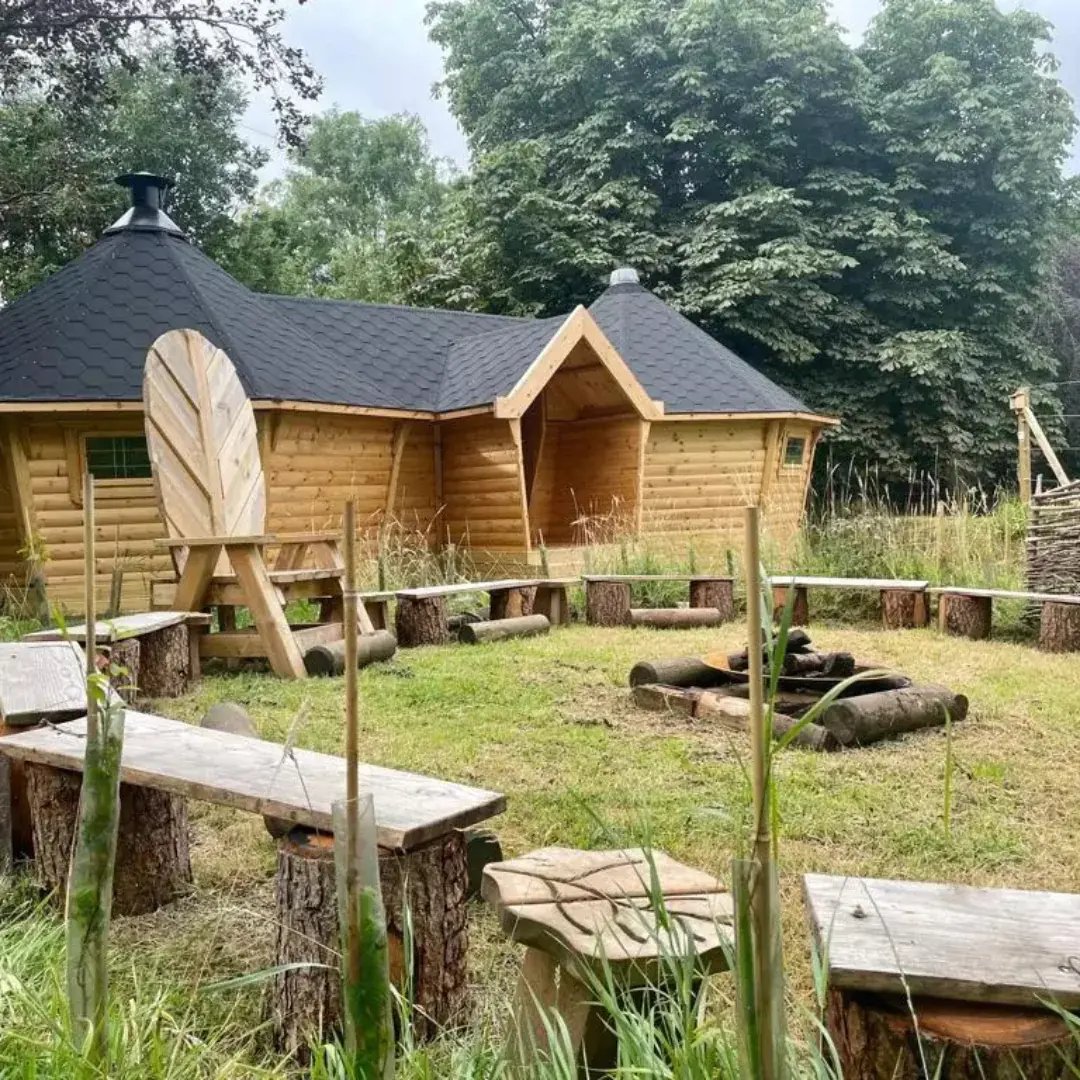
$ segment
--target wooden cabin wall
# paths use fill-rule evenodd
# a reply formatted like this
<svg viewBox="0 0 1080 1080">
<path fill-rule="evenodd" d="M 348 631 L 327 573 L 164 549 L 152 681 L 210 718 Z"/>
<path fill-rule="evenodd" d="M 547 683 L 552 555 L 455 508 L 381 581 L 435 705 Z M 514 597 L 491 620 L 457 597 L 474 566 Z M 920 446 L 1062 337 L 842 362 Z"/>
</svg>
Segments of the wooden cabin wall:
<svg viewBox="0 0 1080 1080">
<path fill-rule="evenodd" d="M 777 450 L 772 477 L 767 486 L 767 491 L 762 504 L 766 541 L 772 544 L 779 555 L 785 553 L 797 537 L 804 515 L 809 476 L 812 468 L 815 430 L 810 424 L 794 421 L 781 422 L 777 444 Z M 785 444 L 789 438 L 801 438 L 805 440 L 805 449 L 801 465 L 786 465 L 784 459 Z"/>
<path fill-rule="evenodd" d="M 530 502 L 530 525 L 535 542 L 541 532 L 546 545 L 607 541 L 634 531 L 636 521 L 641 421 L 636 417 L 564 421 L 548 419 Z"/>
<path fill-rule="evenodd" d="M 442 495 L 443 507 L 439 523 L 440 537 L 478 550 L 515 552 L 527 550 L 526 526 L 522 504 L 523 469 L 509 422 L 485 415 L 441 422 Z"/>
<path fill-rule="evenodd" d="M 19 432 L 25 446 L 32 497 L 33 525 L 47 552 L 45 568 L 46 586 L 50 604 L 59 604 L 72 613 L 80 613 L 83 606 L 83 525 L 82 488 L 85 465 L 82 441 L 85 436 L 114 436 L 143 434 L 141 416 L 74 416 L 66 414 L 38 414 L 21 424 Z M 169 556 L 154 545 L 164 535 L 152 479 L 98 480 L 95 505 L 96 565 L 95 593 L 99 611 L 106 610 L 114 566 L 124 570 L 122 600 L 124 610 L 145 610 L 149 605 L 151 575 L 172 569 Z"/>
<path fill-rule="evenodd" d="M 315 410 L 258 414 L 264 473 L 267 481 L 268 531 L 272 533 L 298 533 L 339 528 L 345 501 L 356 500 L 358 524 L 373 531 L 385 520 L 389 497 L 395 438 L 400 422 L 390 418 L 327 413 Z M 395 515 L 426 529 L 435 511 L 434 468 L 430 424 L 417 421 L 408 425 L 398 469 Z"/>
<path fill-rule="evenodd" d="M 18 551 L 23 547 L 22 527 L 22 512 L 16 492 L 15 464 L 11 459 L 11 454 L 7 446 L 7 431 L 0 424 L 0 587 L 9 584 L 15 586 L 25 580 L 25 570 Z M 15 438 L 20 436 L 14 431 Z"/>
</svg>

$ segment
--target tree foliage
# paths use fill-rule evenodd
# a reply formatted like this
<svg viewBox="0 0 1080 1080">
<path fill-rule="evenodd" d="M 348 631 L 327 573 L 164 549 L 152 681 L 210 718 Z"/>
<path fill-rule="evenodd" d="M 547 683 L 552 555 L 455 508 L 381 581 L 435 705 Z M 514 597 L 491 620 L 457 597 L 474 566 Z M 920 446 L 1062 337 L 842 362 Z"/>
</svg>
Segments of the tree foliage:
<svg viewBox="0 0 1080 1080">
<path fill-rule="evenodd" d="M 132 71 L 116 64 L 104 76 L 111 106 L 89 115 L 49 98 L 33 87 L 24 87 L 0 106 L 0 297 L 9 301 L 82 252 L 122 213 L 129 196 L 111 181 L 119 173 L 144 169 L 178 179 L 168 209 L 192 240 L 213 256 L 221 250 L 234 227 L 231 215 L 237 206 L 251 200 L 265 153 L 246 144 L 235 127 L 246 103 L 235 79 L 201 76 L 179 71 L 161 54 L 147 57 Z"/>
<path fill-rule="evenodd" d="M 887 0 L 860 47 L 849 46 L 818 0 L 438 0 L 428 6 L 432 36 L 447 52 L 445 91 L 477 157 L 473 176 L 456 187 L 433 234 L 418 246 L 424 273 L 411 289 L 415 298 L 498 311 L 549 314 L 592 299 L 610 267 L 629 262 L 654 290 L 822 411 L 842 416 L 839 452 L 873 456 L 889 476 L 924 467 L 947 479 L 1005 473 L 1014 447 L 1006 396 L 1017 385 L 1052 378 L 1054 361 L 1031 331 L 1065 188 L 1061 170 L 1075 123 L 1070 102 L 1056 78 L 1046 22 L 1027 12 L 1002 13 L 991 0 Z"/>
<path fill-rule="evenodd" d="M 116 64 L 133 73 L 166 48 L 173 67 L 182 73 L 220 79 L 240 73 L 251 86 L 269 91 L 284 139 L 298 143 L 304 120 L 294 98 L 314 99 L 322 83 L 299 50 L 286 44 L 279 30 L 285 12 L 279 0 L 0 0 L 0 91 L 7 95 L 33 84 L 72 111 L 86 111 L 108 103 Z M 147 53 L 147 40 L 155 50 Z"/>
<path fill-rule="evenodd" d="M 353 112 L 330 111 L 314 119 L 305 145 L 290 152 L 291 166 L 284 178 L 269 185 L 255 208 L 241 216 L 237 231 L 223 257 L 226 267 L 251 287 L 269 292 L 349 297 L 375 301 L 398 299 L 411 274 L 413 237 L 430 231 L 445 191 L 444 166 L 430 154 L 425 128 L 416 117 L 403 114 L 370 121 Z"/>
</svg>

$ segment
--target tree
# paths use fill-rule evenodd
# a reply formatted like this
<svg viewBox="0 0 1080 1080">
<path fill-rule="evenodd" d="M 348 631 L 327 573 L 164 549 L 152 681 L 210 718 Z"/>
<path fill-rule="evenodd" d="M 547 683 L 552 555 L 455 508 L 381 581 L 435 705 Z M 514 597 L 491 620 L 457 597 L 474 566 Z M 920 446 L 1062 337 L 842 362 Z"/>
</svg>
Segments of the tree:
<svg viewBox="0 0 1080 1080">
<path fill-rule="evenodd" d="M 291 166 L 284 179 L 267 186 L 257 207 L 241 217 L 237 231 L 223 257 L 225 267 L 251 287 L 264 291 L 346 297 L 373 300 L 397 300 L 411 275 L 410 265 L 413 237 L 429 230 L 445 191 L 445 165 L 430 154 L 425 128 L 416 116 L 404 115 L 368 120 L 356 113 L 332 110 L 314 119 L 305 145 L 290 152 Z"/>
<path fill-rule="evenodd" d="M 990 0 L 889 0 L 860 50 L 847 45 L 817 0 L 562 0 L 443 0 L 428 6 L 433 38 L 447 50 L 445 92 L 478 157 L 473 177 L 455 189 L 436 232 L 420 249 L 424 272 L 412 290 L 415 298 L 498 311 L 550 314 L 592 299 L 612 265 L 634 264 L 653 289 L 817 408 L 843 416 L 839 452 L 873 455 L 891 477 L 919 467 L 947 474 L 1002 468 L 1012 451 L 1006 391 L 1048 362 L 1030 341 L 1031 316 L 1062 189 L 1061 168 L 1074 117 L 1042 46 L 1047 26 L 1028 14 L 1003 15 Z"/>
<path fill-rule="evenodd" d="M 168 209 L 192 240 L 213 255 L 225 244 L 233 226 L 231 212 L 252 197 L 265 153 L 244 143 L 235 126 L 246 104 L 236 79 L 219 79 L 179 72 L 164 56 L 144 57 L 133 72 L 116 65 L 106 73 L 106 92 L 113 104 L 91 116 L 50 99 L 34 88 L 24 88 L 0 109 L 0 294 L 8 301 L 69 261 L 98 239 L 123 210 L 128 196 L 111 181 L 119 173 L 142 169 L 161 173 L 179 180 Z"/>
<path fill-rule="evenodd" d="M 112 87 L 111 74 L 117 65 L 133 73 L 167 47 L 172 66 L 181 73 L 205 76 L 212 80 L 240 73 L 255 88 L 270 91 L 282 135 L 289 143 L 298 143 L 304 120 L 293 98 L 315 99 L 322 83 L 299 50 L 287 45 L 279 32 L 284 12 L 279 0 L 0 0 L 0 89 L 6 96 L 34 84 L 71 110 L 88 111 L 99 105 Z M 145 47 L 148 40 L 155 49 L 149 53 Z"/>
</svg>

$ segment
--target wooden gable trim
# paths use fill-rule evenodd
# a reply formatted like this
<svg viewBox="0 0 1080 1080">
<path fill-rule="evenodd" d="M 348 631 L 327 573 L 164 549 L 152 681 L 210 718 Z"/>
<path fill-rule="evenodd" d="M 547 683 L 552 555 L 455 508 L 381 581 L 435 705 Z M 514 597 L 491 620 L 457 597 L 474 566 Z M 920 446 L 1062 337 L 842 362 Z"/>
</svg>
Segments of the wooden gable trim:
<svg viewBox="0 0 1080 1080">
<path fill-rule="evenodd" d="M 840 419 L 819 414 L 791 411 L 793 412 L 741 412 L 713 413 L 699 412 L 665 413 L 662 419 L 666 421 L 779 421 L 795 420 L 828 427 L 835 427 L 841 424 Z"/>
<path fill-rule="evenodd" d="M 664 415 L 662 403 L 651 399 L 637 378 L 608 339 L 587 309 L 579 304 L 525 372 L 508 395 L 495 399 L 494 416 L 504 419 L 519 419 L 544 388 L 579 342 L 586 341 L 630 401 L 641 418 L 647 420 L 661 419 Z"/>
<path fill-rule="evenodd" d="M 522 422 L 520 416 L 509 420 L 510 435 L 515 448 L 518 479 L 519 499 L 519 504 L 522 517 L 524 549 L 527 554 L 531 549 L 531 526 L 528 503 L 529 498 L 525 473 L 522 430 Z"/>
</svg>

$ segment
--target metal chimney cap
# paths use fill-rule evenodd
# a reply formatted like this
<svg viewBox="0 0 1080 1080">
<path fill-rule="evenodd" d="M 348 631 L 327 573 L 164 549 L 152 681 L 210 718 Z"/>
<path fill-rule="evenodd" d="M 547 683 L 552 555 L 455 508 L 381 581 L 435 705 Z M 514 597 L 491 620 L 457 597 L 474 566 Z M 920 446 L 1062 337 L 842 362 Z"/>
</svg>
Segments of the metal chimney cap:
<svg viewBox="0 0 1080 1080">
<path fill-rule="evenodd" d="M 124 215 L 106 230 L 106 235 L 123 231 L 150 231 L 163 232 L 182 237 L 183 233 L 161 208 L 164 194 L 175 185 L 172 179 L 147 172 L 135 172 L 117 176 L 114 181 L 119 185 L 128 188 L 131 193 L 131 205 Z"/>
<path fill-rule="evenodd" d="M 611 272 L 609 280 L 609 286 L 625 284 L 639 284 L 639 276 L 637 270 L 632 267 L 619 267 Z"/>
</svg>

